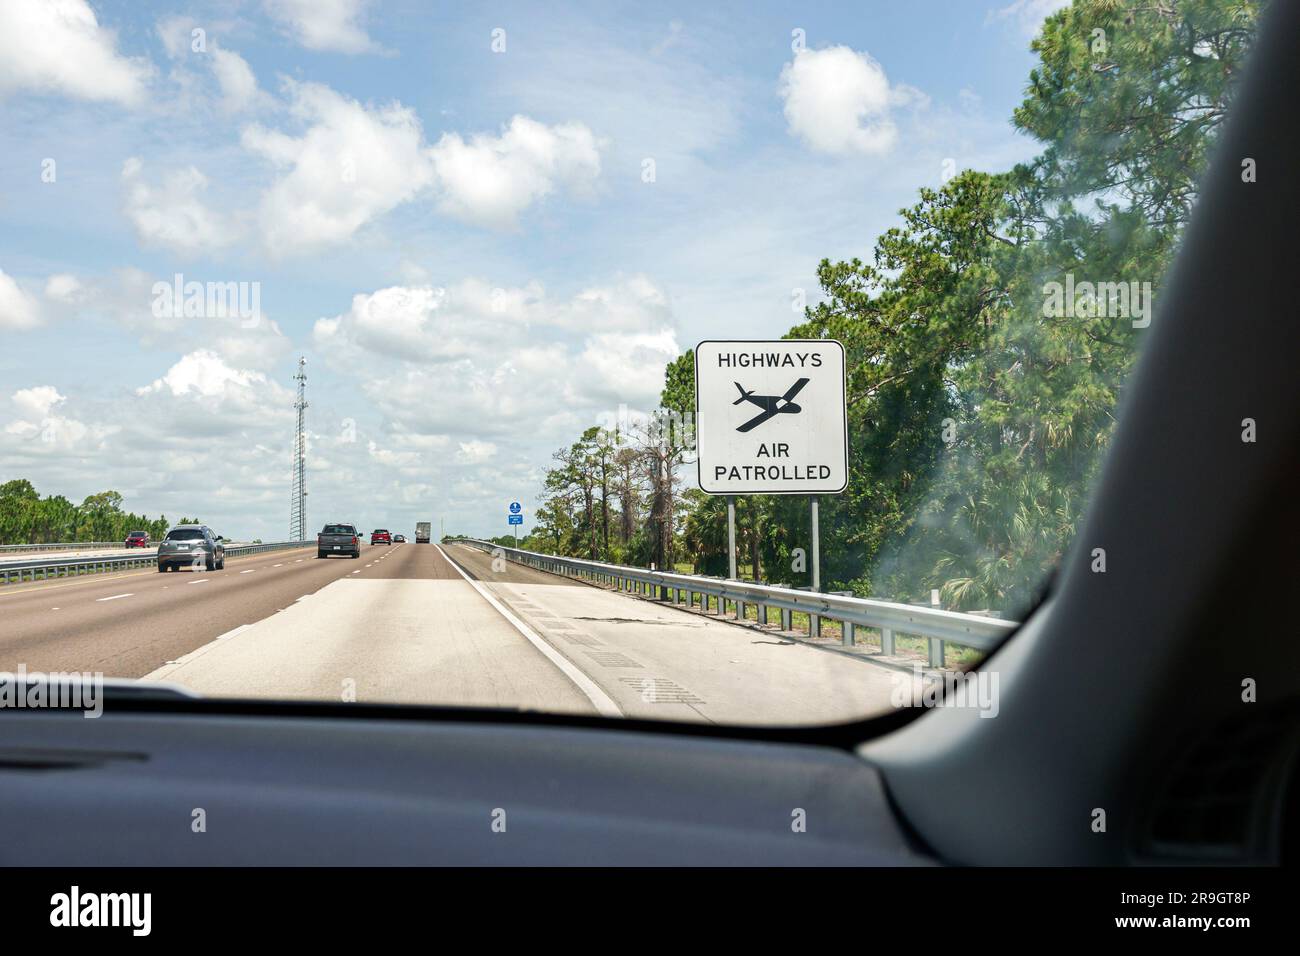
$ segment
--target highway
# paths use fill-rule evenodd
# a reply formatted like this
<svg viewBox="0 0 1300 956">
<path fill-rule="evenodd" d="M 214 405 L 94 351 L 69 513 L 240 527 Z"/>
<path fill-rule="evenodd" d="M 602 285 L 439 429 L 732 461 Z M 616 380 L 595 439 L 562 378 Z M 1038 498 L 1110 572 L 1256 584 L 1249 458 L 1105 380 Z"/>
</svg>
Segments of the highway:
<svg viewBox="0 0 1300 956">
<path fill-rule="evenodd" d="M 136 557 L 156 555 L 157 545 L 152 545 L 146 548 L 102 548 L 66 550 L 7 551 L 0 554 L 0 569 L 9 564 L 27 563 L 34 560 L 47 561 L 54 561 L 66 559 Z"/>
<path fill-rule="evenodd" d="M 179 684 L 205 696 L 287 698 L 496 707 L 728 723 L 806 723 L 845 720 L 888 709 L 895 671 L 861 660 L 510 563 L 493 570 L 491 557 L 470 547 L 408 544 L 364 547 L 361 559 L 316 559 L 314 547 L 228 559 L 225 571 L 158 573 L 153 569 L 13 585 L 0 591 L 0 671 L 85 671 Z"/>
</svg>

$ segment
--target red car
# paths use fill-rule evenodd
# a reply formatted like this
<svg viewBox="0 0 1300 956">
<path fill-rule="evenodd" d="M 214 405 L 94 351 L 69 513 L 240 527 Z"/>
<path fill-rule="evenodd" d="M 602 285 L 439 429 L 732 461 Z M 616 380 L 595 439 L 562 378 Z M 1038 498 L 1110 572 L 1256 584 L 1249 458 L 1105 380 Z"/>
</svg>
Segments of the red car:
<svg viewBox="0 0 1300 956">
<path fill-rule="evenodd" d="M 148 547 L 150 543 L 150 538 L 147 532 L 140 531 L 134 531 L 129 533 L 125 540 L 124 545 L 127 548 L 140 547 Z"/>
<path fill-rule="evenodd" d="M 370 541 L 371 545 L 381 544 L 392 545 L 392 539 L 389 531 L 385 529 L 377 529 L 372 532 Z"/>
</svg>

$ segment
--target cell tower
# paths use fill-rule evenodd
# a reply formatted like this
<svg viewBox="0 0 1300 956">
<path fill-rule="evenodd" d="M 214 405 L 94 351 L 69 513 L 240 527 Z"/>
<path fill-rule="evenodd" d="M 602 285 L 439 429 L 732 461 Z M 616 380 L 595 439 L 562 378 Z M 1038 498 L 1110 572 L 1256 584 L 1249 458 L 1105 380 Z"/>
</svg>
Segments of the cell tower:
<svg viewBox="0 0 1300 956">
<path fill-rule="evenodd" d="M 300 357 L 298 369 L 293 379 L 297 382 L 297 394 L 295 403 L 296 415 L 296 429 L 294 442 L 290 524 L 289 530 L 290 540 L 301 541 L 306 539 L 306 515 L 305 458 L 306 448 L 305 425 L 305 411 L 308 406 L 305 396 L 306 377 L 305 370 L 305 357 Z"/>
</svg>

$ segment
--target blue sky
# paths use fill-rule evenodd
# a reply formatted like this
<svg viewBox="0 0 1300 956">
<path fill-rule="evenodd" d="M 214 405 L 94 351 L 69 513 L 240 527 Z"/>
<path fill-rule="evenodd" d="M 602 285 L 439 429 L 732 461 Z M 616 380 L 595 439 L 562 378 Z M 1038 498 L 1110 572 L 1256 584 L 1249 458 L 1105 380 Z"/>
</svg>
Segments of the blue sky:
<svg viewBox="0 0 1300 956">
<path fill-rule="evenodd" d="M 550 453 L 617 409 L 652 406 L 666 361 L 703 338 L 778 337 L 793 324 L 796 289 L 815 303 L 818 260 L 864 256 L 920 186 L 939 186 L 945 166 L 1001 170 L 1035 151 L 1009 124 L 1032 64 L 1028 39 L 1056 0 L 701 5 L 673 4 L 433 4 L 392 0 L 249 0 L 183 4 L 8 0 L 0 19 L 0 479 L 30 477 L 42 492 L 77 498 L 112 486 L 137 510 L 200 517 L 235 537 L 281 538 L 287 525 L 292 372 L 299 354 L 309 361 L 309 523 L 343 520 L 410 531 L 418 519 L 445 520 L 447 530 L 501 534 L 510 498 L 533 508 Z M 155 282 L 256 283 L 261 310 L 255 317 L 157 316 Z"/>
</svg>

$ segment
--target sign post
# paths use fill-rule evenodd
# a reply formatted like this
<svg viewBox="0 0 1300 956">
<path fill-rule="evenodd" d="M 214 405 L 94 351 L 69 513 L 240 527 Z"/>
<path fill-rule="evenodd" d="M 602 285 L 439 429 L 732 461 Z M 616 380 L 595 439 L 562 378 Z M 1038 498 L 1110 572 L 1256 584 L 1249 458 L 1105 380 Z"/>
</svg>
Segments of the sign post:
<svg viewBox="0 0 1300 956">
<path fill-rule="evenodd" d="M 514 533 L 515 546 L 518 547 L 518 527 L 523 521 L 521 504 L 516 501 L 512 501 L 509 506 L 508 522 Z"/>
<path fill-rule="evenodd" d="M 728 566 L 733 579 L 736 575 L 734 494 L 806 494 L 811 496 L 811 562 L 813 590 L 820 590 L 819 494 L 841 494 L 848 485 L 848 450 L 844 347 L 838 340 L 704 341 L 695 350 L 698 481 L 703 492 L 728 496 Z"/>
<path fill-rule="evenodd" d="M 736 533 L 735 524 L 735 495 L 727 495 L 727 502 L 728 559 L 729 573 L 729 578 L 733 580 L 737 579 Z"/>
<path fill-rule="evenodd" d="M 811 498 L 810 506 L 811 530 L 811 549 L 812 591 L 819 592 L 821 588 L 820 579 L 820 544 L 819 521 L 819 501 L 818 496 L 814 494 Z M 816 637 L 820 635 L 820 617 L 816 615 L 810 615 L 810 637 Z"/>
</svg>

